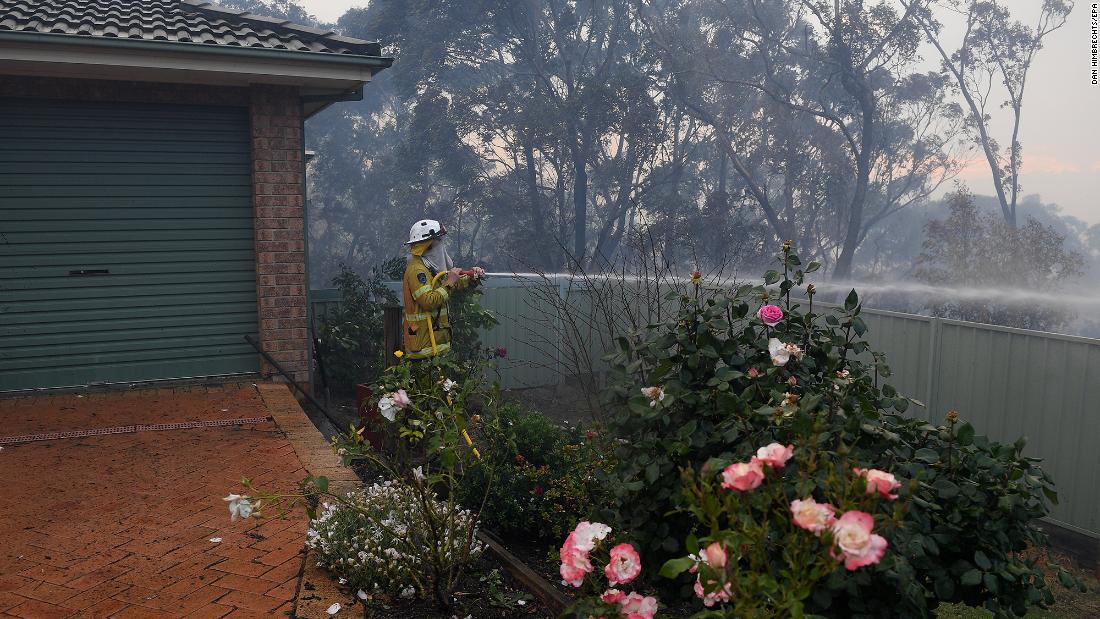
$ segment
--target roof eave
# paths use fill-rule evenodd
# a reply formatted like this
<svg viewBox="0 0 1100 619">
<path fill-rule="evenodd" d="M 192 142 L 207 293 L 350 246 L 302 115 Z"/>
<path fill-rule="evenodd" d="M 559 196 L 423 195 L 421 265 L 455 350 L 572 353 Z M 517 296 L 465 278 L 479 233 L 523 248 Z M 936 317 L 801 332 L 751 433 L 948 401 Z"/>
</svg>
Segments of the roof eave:
<svg viewBox="0 0 1100 619">
<path fill-rule="evenodd" d="M 390 57 L 289 50 L 276 50 L 172 41 L 153 41 L 130 39 L 121 39 L 52 33 L 9 31 L 0 31 L 0 44 L 6 42 L 99 47 L 120 50 L 192 53 L 223 56 L 227 59 L 250 58 L 279 61 L 309 62 L 324 65 L 353 65 L 370 68 L 375 73 L 391 66 L 394 60 Z"/>
</svg>

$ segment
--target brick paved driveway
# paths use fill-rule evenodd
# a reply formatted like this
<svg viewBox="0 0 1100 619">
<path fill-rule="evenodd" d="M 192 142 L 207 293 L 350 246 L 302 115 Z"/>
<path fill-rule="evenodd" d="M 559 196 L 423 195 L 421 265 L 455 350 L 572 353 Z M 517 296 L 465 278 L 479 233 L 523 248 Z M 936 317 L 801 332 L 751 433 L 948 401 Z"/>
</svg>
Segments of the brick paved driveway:
<svg viewBox="0 0 1100 619">
<path fill-rule="evenodd" d="M 278 616 L 291 610 L 303 561 L 302 549 L 306 524 L 300 512 L 293 520 L 231 523 L 223 498 L 246 475 L 266 487 L 289 489 L 306 474 L 291 445 L 273 422 L 252 425 L 144 432 L 36 442 L 3 447 L 0 459 L 0 615 L 26 617 Z M 269 413 L 261 394 L 250 384 L 0 400 L 0 437 L 42 432 L 230 418 L 266 417 Z"/>
</svg>

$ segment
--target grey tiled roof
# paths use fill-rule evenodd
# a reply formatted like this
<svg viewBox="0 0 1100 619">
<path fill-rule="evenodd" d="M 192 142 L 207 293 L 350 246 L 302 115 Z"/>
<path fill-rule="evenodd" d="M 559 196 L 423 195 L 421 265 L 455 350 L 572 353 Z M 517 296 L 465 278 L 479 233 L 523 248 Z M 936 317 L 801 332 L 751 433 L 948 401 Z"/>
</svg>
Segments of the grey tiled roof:
<svg viewBox="0 0 1100 619">
<path fill-rule="evenodd" d="M 322 30 L 219 6 L 203 0 L 0 0 L 0 31 L 199 44 L 233 47 L 370 56 L 381 56 L 380 46 L 376 43 L 337 35 L 333 31 Z"/>
</svg>

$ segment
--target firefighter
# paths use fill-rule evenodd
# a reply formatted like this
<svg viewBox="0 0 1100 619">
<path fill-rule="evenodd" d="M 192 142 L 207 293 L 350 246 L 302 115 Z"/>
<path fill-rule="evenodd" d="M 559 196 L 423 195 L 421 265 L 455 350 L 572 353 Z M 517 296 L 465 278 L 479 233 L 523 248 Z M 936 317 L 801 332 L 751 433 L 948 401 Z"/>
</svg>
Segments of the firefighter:
<svg viewBox="0 0 1100 619">
<path fill-rule="evenodd" d="M 466 272 L 454 266 L 447 251 L 445 239 L 446 229 L 439 221 L 424 219 L 413 224 L 407 243 L 411 254 L 403 279 L 404 327 L 404 344 L 406 358 L 413 360 L 424 359 L 449 352 L 451 344 L 451 330 L 448 308 L 449 297 L 454 292 L 477 284 L 484 271 L 478 268 Z M 441 282 L 436 279 L 437 274 L 446 272 Z"/>
</svg>

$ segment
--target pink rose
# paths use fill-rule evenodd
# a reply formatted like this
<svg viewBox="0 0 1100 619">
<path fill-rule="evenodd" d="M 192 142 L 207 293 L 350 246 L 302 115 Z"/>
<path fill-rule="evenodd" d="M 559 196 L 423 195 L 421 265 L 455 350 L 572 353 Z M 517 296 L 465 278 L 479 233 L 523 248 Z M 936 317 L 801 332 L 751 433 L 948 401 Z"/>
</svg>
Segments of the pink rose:
<svg viewBox="0 0 1100 619">
<path fill-rule="evenodd" d="M 770 327 L 777 325 L 783 318 L 784 314 L 781 308 L 775 305 L 768 304 L 760 307 L 757 313 L 757 317 L 766 325 Z"/>
<path fill-rule="evenodd" d="M 833 537 L 836 547 L 841 551 L 838 557 L 834 550 L 834 556 L 839 560 L 844 559 L 845 568 L 851 571 L 867 565 L 878 563 L 884 554 L 887 547 L 887 541 L 882 537 L 872 533 L 874 522 L 873 518 L 870 514 L 859 511 L 850 511 L 843 514 L 832 526 Z"/>
<path fill-rule="evenodd" d="M 748 374 L 748 378 L 753 379 L 758 378 L 761 374 L 757 368 L 753 367 L 749 369 Z"/>
<path fill-rule="evenodd" d="M 405 390 L 400 389 L 393 394 L 392 398 L 394 403 L 399 409 L 403 409 L 410 405 L 411 401 Z"/>
<path fill-rule="evenodd" d="M 747 491 L 758 487 L 764 479 L 763 466 L 757 457 L 753 457 L 749 463 L 737 463 L 729 465 L 722 473 L 722 487 L 740 491 Z"/>
<path fill-rule="evenodd" d="M 711 607 L 717 603 L 729 601 L 732 593 L 730 583 L 726 583 L 723 587 L 717 589 L 711 593 L 706 593 L 705 589 L 700 578 L 697 577 L 694 589 L 696 596 L 703 600 L 704 606 Z M 713 585 L 717 584 L 717 581 L 708 581 L 708 584 Z"/>
<path fill-rule="evenodd" d="M 622 598 L 619 602 L 621 614 L 627 615 L 628 619 L 652 619 L 657 610 L 657 600 L 652 597 L 644 597 L 634 591 L 628 595 Z"/>
<path fill-rule="evenodd" d="M 631 545 L 626 543 L 621 543 L 612 548 L 610 552 L 610 561 L 604 571 L 610 585 L 627 584 L 635 579 L 641 572 L 641 564 L 639 555 Z"/>
<path fill-rule="evenodd" d="M 828 504 L 815 502 L 814 498 L 810 497 L 804 500 L 795 500 L 791 502 L 790 509 L 792 513 L 792 520 L 797 526 L 810 531 L 817 535 L 831 526 L 835 521 L 835 508 Z"/>
<path fill-rule="evenodd" d="M 700 556 L 701 560 L 711 567 L 720 570 L 726 566 L 728 557 L 726 550 L 720 543 L 715 542 L 700 551 Z"/>
<path fill-rule="evenodd" d="M 586 552 L 580 551 L 576 547 L 571 545 L 571 540 L 567 540 L 566 545 L 561 548 L 561 565 L 559 571 L 565 585 L 576 587 L 580 587 L 587 574 L 591 572 L 593 568 Z"/>
<path fill-rule="evenodd" d="M 625 597 L 625 593 L 617 589 L 610 588 L 599 597 L 604 603 L 611 604 L 617 604 Z"/>
<path fill-rule="evenodd" d="M 757 459 L 763 464 L 772 468 L 783 468 L 785 464 L 793 455 L 793 445 L 784 446 L 778 443 L 772 443 L 764 447 L 759 448 L 756 455 Z"/>
<path fill-rule="evenodd" d="M 855 474 L 865 477 L 868 494 L 873 494 L 877 492 L 881 497 L 890 500 L 896 500 L 899 495 L 891 493 L 896 489 L 900 488 L 901 484 L 892 474 L 876 469 L 867 469 L 853 468 Z"/>
</svg>

